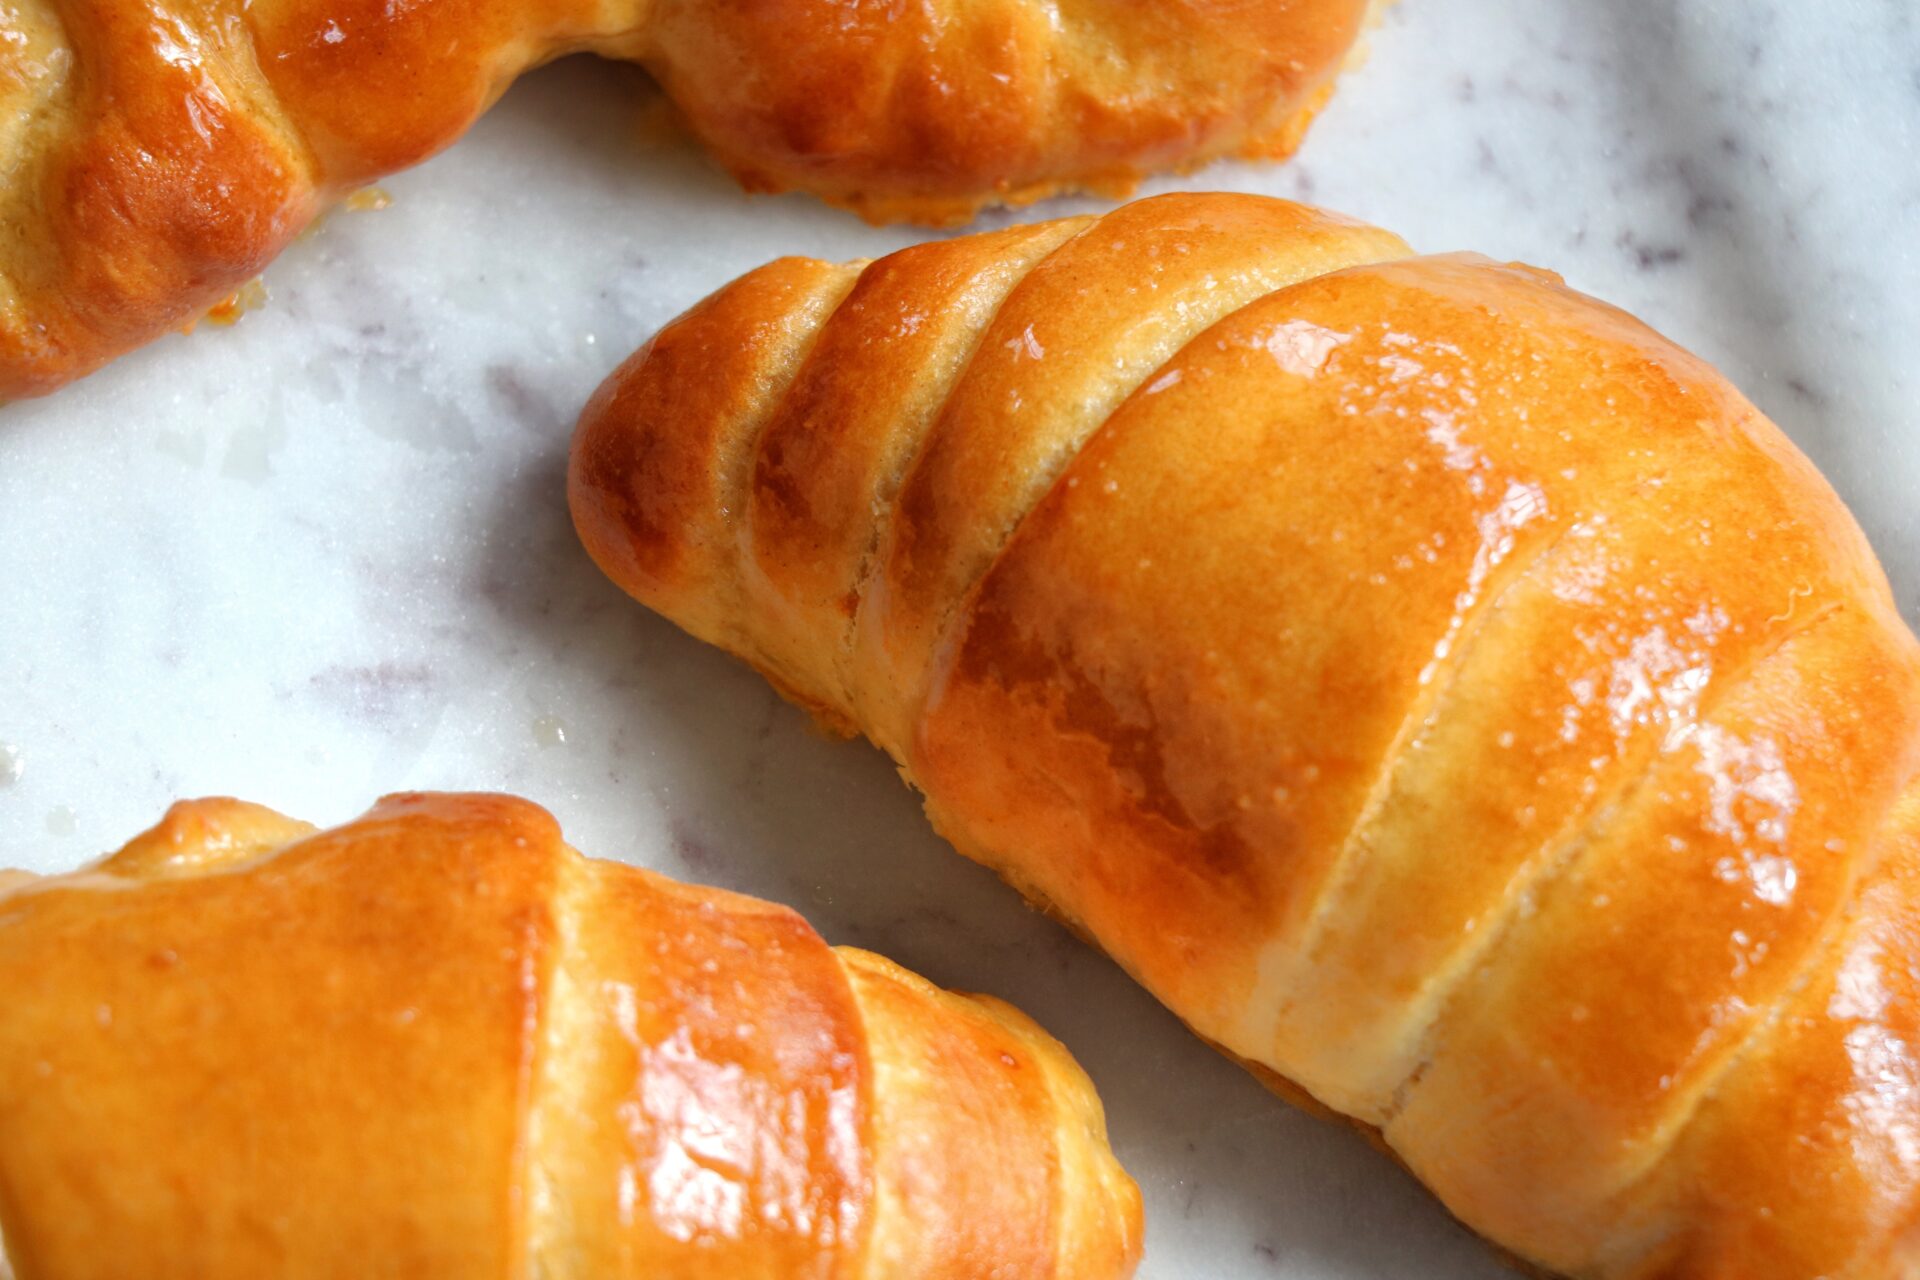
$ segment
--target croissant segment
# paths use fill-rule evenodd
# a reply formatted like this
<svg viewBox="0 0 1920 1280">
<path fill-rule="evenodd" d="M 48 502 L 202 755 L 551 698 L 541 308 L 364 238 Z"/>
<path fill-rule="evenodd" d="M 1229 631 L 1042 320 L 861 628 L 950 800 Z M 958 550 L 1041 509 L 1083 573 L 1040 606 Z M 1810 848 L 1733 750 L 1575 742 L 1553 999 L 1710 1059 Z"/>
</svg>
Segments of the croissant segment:
<svg viewBox="0 0 1920 1280">
<path fill-rule="evenodd" d="M 1102 1280 L 1130 1275 L 1140 1251 L 1139 1194 L 1109 1153 L 1099 1101 L 1064 1049 L 1007 1004 L 945 992 L 873 954 L 828 947 L 789 909 L 575 854 L 545 811 L 502 795 L 391 796 L 360 820 L 323 832 L 239 801 L 193 801 L 87 873 L 21 880 L 0 901 L 0 984 L 10 995 L 0 1026 L 0 1230 L 19 1278 L 360 1276 L 370 1256 L 391 1276 L 840 1278 L 1033 1276 Z"/>
<path fill-rule="evenodd" d="M 652 74 L 696 137 L 752 191 L 807 190 L 874 221 L 964 222 L 987 204 L 1020 204 L 1069 189 L 1123 194 L 1142 176 L 1231 154 L 1284 155 L 1296 145 L 1361 31 L 1368 0 L 1171 0 L 1122 5 L 1036 0 L 943 0 L 910 6 L 876 0 L 760 0 L 750 6 L 702 0 L 436 0 L 402 5 L 380 0 L 14 0 L 0 21 L 0 311 L 0 402 L 46 393 L 132 348 L 193 321 L 264 268 L 321 210 L 360 186 L 449 146 L 526 69 L 579 50 L 640 64 Z"/>
<path fill-rule="evenodd" d="M 1463 255 L 1417 257 L 1391 235 L 1300 206 L 1240 195 L 1171 195 L 1085 219 L 920 246 L 861 267 L 786 260 L 747 275 L 674 322 L 613 375 L 580 420 L 569 483 L 577 528 L 600 566 L 644 603 L 748 660 L 827 723 L 866 734 L 895 757 L 944 835 L 1101 945 L 1204 1037 L 1377 1134 L 1467 1224 L 1539 1268 L 1577 1276 L 1895 1277 L 1920 1264 L 1920 1010 L 1912 977 L 1920 947 L 1920 653 L 1862 533 L 1811 464 L 1715 371 L 1629 317 L 1534 269 Z M 831 276 L 837 305 L 788 306 L 785 282 Z"/>
</svg>

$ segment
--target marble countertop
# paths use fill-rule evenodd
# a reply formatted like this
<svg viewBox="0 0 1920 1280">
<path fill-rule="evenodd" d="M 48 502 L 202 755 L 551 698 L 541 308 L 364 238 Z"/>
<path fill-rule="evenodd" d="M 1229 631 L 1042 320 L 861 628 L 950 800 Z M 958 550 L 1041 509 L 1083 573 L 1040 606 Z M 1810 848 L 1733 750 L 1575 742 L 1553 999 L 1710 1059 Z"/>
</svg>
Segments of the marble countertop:
<svg viewBox="0 0 1920 1280">
<path fill-rule="evenodd" d="M 944 983 L 1010 997 L 1068 1042 L 1102 1086 L 1118 1151 L 1146 1189 L 1149 1277 L 1495 1277 L 1510 1274 L 1394 1167 L 1355 1136 L 1292 1111 L 1200 1045 L 1110 966 L 942 845 L 877 752 L 819 738 L 754 675 L 629 604 L 576 546 L 563 501 L 563 457 L 576 411 L 602 376 L 660 323 L 739 271 L 782 252 L 861 257 L 910 243 L 915 231 L 870 229 L 803 198 L 748 199 L 691 147 L 638 124 L 652 91 L 630 70 L 571 59 L 523 82 L 454 151 L 388 182 L 390 208 L 335 214 L 267 272 L 268 300 L 235 326 L 162 341 L 55 397 L 0 412 L 0 865 L 63 869 L 119 844 L 179 796 L 230 792 L 330 823 L 399 788 L 479 788 L 518 791 L 555 810 L 580 848 L 795 904 L 831 939 L 876 948 Z M 1401 0 L 1291 166 L 1216 166 L 1177 184 L 1255 190 L 1321 202 L 1398 230 L 1423 250 L 1467 248 L 1553 267 L 1714 360 L 1818 462 L 1856 511 L 1885 559 L 1908 619 L 1920 619 L 1920 94 L 1920 13 L 1902 0 L 1628 5 L 1562 0 Z M 1016 216 L 1044 217 L 1095 204 L 1059 201 Z"/>
</svg>

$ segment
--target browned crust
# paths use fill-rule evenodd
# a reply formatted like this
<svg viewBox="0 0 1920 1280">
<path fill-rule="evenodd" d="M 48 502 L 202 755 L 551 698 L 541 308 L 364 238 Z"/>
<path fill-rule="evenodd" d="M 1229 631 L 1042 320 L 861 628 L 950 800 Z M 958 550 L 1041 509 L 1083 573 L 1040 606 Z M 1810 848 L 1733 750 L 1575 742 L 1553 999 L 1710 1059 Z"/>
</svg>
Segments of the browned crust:
<svg viewBox="0 0 1920 1280">
<path fill-rule="evenodd" d="M 1248 1072 L 1262 1086 L 1293 1107 L 1326 1124 L 1358 1134 L 1370 1146 L 1416 1177 L 1379 1128 L 1326 1106 L 1302 1086 L 1268 1066 L 1243 1057 L 1194 1030 L 1182 1017 L 1180 1022 L 1199 1041 Z M 1008 868 L 1014 861 L 984 856 L 962 850 L 967 856 L 991 868 L 1033 910 L 1063 928 L 1089 948 L 1120 964 L 1084 925 Z M 1522 1273 L 1543 1280 L 1563 1280 L 1559 1273 L 1551 1272 L 1506 1249 L 1475 1231 L 1475 1236 L 1499 1258 Z M 1462 1227 L 1472 1233 L 1472 1227 L 1462 1222 Z M 1179 1010 L 1168 1009 L 1179 1019 Z"/>
<path fill-rule="evenodd" d="M 1292 150 L 1359 32 L 1366 0 L 1175 0 L 1083 13 L 1056 30 L 1017 0 L 941 1 L 928 14 L 810 0 L 766 0 L 746 6 L 702 0 L 542 0 L 449 0 L 403 5 L 376 0 L 216 0 L 172 18 L 138 0 L 34 0 L 53 14 L 23 49 L 0 48 L 0 109 L 32 124 L 0 135 L 12 190 L 0 195 L 0 402 L 45 394 L 136 346 L 191 323 L 264 268 L 319 211 L 357 186 L 423 159 L 453 142 L 523 69 L 576 49 L 641 63 L 659 80 L 690 128 L 750 191 L 806 190 L 875 222 L 963 223 L 988 204 L 1023 204 L 1067 190 L 1122 196 L 1143 176 L 1235 153 L 1276 157 Z"/>
<path fill-rule="evenodd" d="M 1804 457 L 1720 376 L 1632 318 L 1569 290 L 1548 272 L 1461 255 L 1324 263 L 1269 278 L 1195 333 L 1188 275 L 1247 287 L 1249 218 L 1290 254 L 1315 233 L 1257 197 L 1166 196 L 1075 229 L 968 335 L 945 334 L 942 350 L 971 350 L 895 490 L 863 471 L 885 545 L 869 581 L 845 555 L 809 598 L 850 601 L 792 626 L 785 585 L 755 567 L 810 555 L 804 526 L 733 520 L 666 533 L 671 542 L 726 549 L 674 589 L 621 576 L 641 600 L 756 662 L 777 646 L 782 684 L 853 718 L 923 790 L 941 833 L 1035 897 L 1056 904 L 1191 1025 L 1371 1124 L 1459 1218 L 1510 1247 L 1579 1275 L 1894 1276 L 1911 1267 L 1920 1170 L 1903 1152 L 1920 1123 L 1914 1091 L 1877 1084 L 1915 1071 L 1920 1018 L 1920 651 L 1860 530 Z M 822 341 L 850 421 L 886 423 L 904 377 L 926 363 L 906 346 Z M 581 440 L 631 431 L 695 470 L 738 466 L 661 403 L 647 422 L 584 421 Z M 793 383 L 776 379 L 755 391 L 762 421 Z M 849 610 L 857 633 L 851 676 L 838 661 Z"/>
<path fill-rule="evenodd" d="M 636 1280 L 668 1274 L 809 1275 L 845 1280 L 981 1280 L 1010 1274 L 1124 1280 L 1140 1256 L 1139 1193 L 1111 1156 L 1093 1089 L 1061 1046 L 1006 1004 L 945 992 L 873 955 L 830 948 L 789 908 L 578 855 L 545 811 L 509 796 L 390 796 L 364 818 L 323 832 L 237 800 L 187 801 L 98 867 L 64 877 L 25 877 L 0 890 L 0 978 L 10 995 L 0 1026 L 0 1220 L 23 1275 L 242 1280 L 297 1265 L 304 1274 L 347 1275 L 372 1250 L 394 1276 L 560 1273 Z"/>
</svg>

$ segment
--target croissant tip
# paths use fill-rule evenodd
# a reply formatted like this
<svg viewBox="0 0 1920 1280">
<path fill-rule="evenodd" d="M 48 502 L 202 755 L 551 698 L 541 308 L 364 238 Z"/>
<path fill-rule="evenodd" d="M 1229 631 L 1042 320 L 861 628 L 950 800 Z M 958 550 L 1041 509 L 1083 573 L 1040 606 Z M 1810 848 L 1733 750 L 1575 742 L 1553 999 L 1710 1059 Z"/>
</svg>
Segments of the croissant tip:
<svg viewBox="0 0 1920 1280">
<path fill-rule="evenodd" d="M 211 796 L 178 801 L 171 805 L 159 821 L 101 862 L 99 869 L 109 874 L 146 879 L 196 874 L 241 861 L 256 854 L 311 833 L 315 828 L 268 807 L 225 796 Z"/>
</svg>

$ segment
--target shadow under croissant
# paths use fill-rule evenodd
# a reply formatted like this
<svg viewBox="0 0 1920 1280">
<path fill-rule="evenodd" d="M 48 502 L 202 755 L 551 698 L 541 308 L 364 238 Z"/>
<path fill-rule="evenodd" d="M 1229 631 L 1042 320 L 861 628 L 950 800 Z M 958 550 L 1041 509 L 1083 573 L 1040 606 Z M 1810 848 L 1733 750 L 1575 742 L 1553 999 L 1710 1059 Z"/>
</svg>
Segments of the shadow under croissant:
<svg viewBox="0 0 1920 1280">
<path fill-rule="evenodd" d="M 583 784 L 613 770 L 632 803 L 627 813 L 592 816 L 623 835 L 593 846 L 608 856 L 643 833 L 664 831 L 676 863 L 663 871 L 793 904 L 831 940 L 880 950 L 944 985 L 995 994 L 1023 1008 L 1076 1053 L 1102 1094 L 1116 1151 L 1148 1198 L 1146 1280 L 1169 1279 L 1168 1259 L 1206 1256 L 1214 1277 L 1412 1275 L 1448 1280 L 1511 1275 L 1487 1248 L 1358 1134 L 1279 1103 L 1256 1080 L 1207 1047 L 1113 965 L 939 839 L 885 757 L 864 743 L 827 740 L 749 669 L 633 603 L 599 572 L 576 541 L 565 500 L 564 467 L 570 421 L 538 424 L 554 446 L 494 498 L 482 591 L 500 625 L 529 656 L 602 693 L 629 740 L 567 757 Z"/>
</svg>

